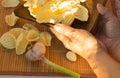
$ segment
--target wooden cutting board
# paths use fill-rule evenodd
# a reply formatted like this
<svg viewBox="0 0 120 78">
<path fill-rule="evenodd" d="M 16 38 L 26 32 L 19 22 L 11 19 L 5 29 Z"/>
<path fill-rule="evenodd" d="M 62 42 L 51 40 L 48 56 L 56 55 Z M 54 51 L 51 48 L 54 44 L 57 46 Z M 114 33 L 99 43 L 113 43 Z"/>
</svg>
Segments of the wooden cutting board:
<svg viewBox="0 0 120 78">
<path fill-rule="evenodd" d="M 83 77 L 87 78 L 92 78 L 96 77 L 90 67 L 86 60 L 79 56 L 77 56 L 77 61 L 74 63 L 73 63 L 69 61 L 65 58 L 65 55 L 67 51 L 63 45 L 50 31 L 47 27 L 41 25 L 39 28 L 39 24 L 37 24 L 33 22 L 22 19 L 20 19 L 14 27 L 10 27 L 5 23 L 4 19 L 6 15 L 11 13 L 14 9 L 15 8 L 5 8 L 0 5 L 0 36 L 1 37 L 3 33 L 7 32 L 8 31 L 13 28 L 18 27 L 22 27 L 22 25 L 26 23 L 30 23 L 34 25 L 41 31 L 47 31 L 51 33 L 53 37 L 52 41 L 52 45 L 51 47 L 47 47 L 46 57 L 52 61 L 58 64 L 81 74 L 82 74 Z M 28 75 L 44 75 L 51 76 L 49 75 L 56 76 L 66 76 L 66 75 L 55 69 L 39 61 L 37 62 L 31 62 L 27 60 L 26 61 L 25 54 L 18 56 L 15 54 L 15 50 L 8 50 L 4 48 L 0 45 L 0 74 L 11 74 Z M 113 2 L 111 3 L 112 0 L 108 0 L 107 5 L 108 8 L 112 11 L 114 10 L 112 6 Z M 0 0 L 0 4 L 1 2 L 3 0 Z M 89 2 L 89 4 L 93 4 L 91 3 Z M 91 0 L 87 0 L 89 1 Z"/>
</svg>

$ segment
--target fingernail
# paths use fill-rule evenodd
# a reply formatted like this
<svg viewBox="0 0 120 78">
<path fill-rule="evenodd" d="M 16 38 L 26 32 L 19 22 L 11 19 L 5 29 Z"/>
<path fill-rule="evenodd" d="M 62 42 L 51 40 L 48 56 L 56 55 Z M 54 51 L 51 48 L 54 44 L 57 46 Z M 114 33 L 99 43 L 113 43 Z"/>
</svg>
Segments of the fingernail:
<svg viewBox="0 0 120 78">
<path fill-rule="evenodd" d="M 62 28 L 58 25 L 55 25 L 53 28 L 57 31 L 59 31 L 57 32 L 61 31 Z"/>
</svg>

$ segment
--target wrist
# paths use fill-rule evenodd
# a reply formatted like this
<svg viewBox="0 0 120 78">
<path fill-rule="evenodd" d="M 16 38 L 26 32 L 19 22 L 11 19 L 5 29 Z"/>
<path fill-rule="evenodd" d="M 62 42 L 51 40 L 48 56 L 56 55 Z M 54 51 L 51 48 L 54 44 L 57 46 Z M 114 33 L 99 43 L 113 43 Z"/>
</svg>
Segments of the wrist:
<svg viewBox="0 0 120 78">
<path fill-rule="evenodd" d="M 86 60 L 87 60 L 90 66 L 97 76 L 99 78 L 112 78 L 116 77 L 117 78 L 116 76 L 119 76 L 118 78 L 120 77 L 119 74 L 117 73 L 120 73 L 120 70 L 119 63 L 118 63 L 110 57 L 108 53 L 107 52 L 106 48 L 102 47 L 105 46 L 100 42 L 98 40 L 98 50 L 91 55 L 88 56 Z"/>
<path fill-rule="evenodd" d="M 116 40 L 115 39 L 114 44 L 113 43 L 111 47 L 108 47 L 108 49 L 112 57 L 119 62 L 120 62 L 120 40 Z"/>
<path fill-rule="evenodd" d="M 92 49 L 91 52 L 87 53 L 87 56 L 86 54 L 85 58 L 87 61 L 93 60 L 102 55 L 104 54 L 102 53 L 107 53 L 107 51 L 106 47 L 101 41 L 98 40 L 97 39 L 96 44 L 93 51 Z"/>
</svg>

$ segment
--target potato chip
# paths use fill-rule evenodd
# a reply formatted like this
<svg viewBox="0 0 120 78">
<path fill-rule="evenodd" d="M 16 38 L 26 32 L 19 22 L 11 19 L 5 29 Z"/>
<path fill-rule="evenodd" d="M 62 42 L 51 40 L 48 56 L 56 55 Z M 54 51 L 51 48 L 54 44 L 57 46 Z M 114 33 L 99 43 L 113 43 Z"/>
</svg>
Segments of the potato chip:
<svg viewBox="0 0 120 78">
<path fill-rule="evenodd" d="M 21 28 L 14 28 L 9 31 L 9 32 L 15 36 L 15 37 L 17 41 L 18 36 L 22 33 L 28 32 Z"/>
<path fill-rule="evenodd" d="M 16 53 L 17 55 L 21 55 L 21 54 L 25 53 L 27 47 L 28 45 L 28 41 L 26 37 L 28 35 L 24 33 L 21 33 L 17 39 L 16 44 Z"/>
<path fill-rule="evenodd" d="M 35 30 L 39 32 L 39 31 L 34 25 L 27 23 L 23 25 L 23 29 L 24 29 L 29 31 L 30 30 Z"/>
<path fill-rule="evenodd" d="M 16 45 L 16 40 L 14 36 L 8 32 L 5 33 L 5 35 L 4 33 L 0 39 L 0 42 L 2 46 L 8 49 L 14 49 Z"/>
<path fill-rule="evenodd" d="M 87 1 L 85 0 L 75 0 L 79 3 L 81 3 L 82 1 L 82 3 Z"/>
<path fill-rule="evenodd" d="M 40 10 L 37 15 L 36 17 L 36 21 L 39 23 L 47 23 L 51 21 L 51 19 L 56 21 L 54 21 L 54 22 L 58 21 L 54 19 L 56 19 L 58 15 L 54 14 L 53 12 L 48 9 L 42 9 L 44 10 Z"/>
<path fill-rule="evenodd" d="M 35 30 L 29 30 L 27 37 L 27 40 L 30 41 L 35 41 L 39 40 L 40 36 L 40 34 Z"/>
<path fill-rule="evenodd" d="M 15 7 L 21 2 L 18 0 L 2 0 L 1 5 L 4 7 Z"/>
<path fill-rule="evenodd" d="M 76 13 L 75 14 L 75 18 L 81 21 L 87 21 L 89 16 L 88 13 L 88 12 L 87 8 L 81 5 L 79 5 L 79 7 Z"/>
<path fill-rule="evenodd" d="M 61 5 L 58 5 L 59 10 L 61 10 L 61 12 L 65 13 L 69 11 L 72 11 L 70 10 L 76 7 L 77 7 L 78 3 L 74 0 L 67 0 L 69 1 L 64 1 L 59 4 Z"/>
<path fill-rule="evenodd" d="M 51 34 L 47 32 L 42 32 L 40 33 L 40 37 L 39 41 L 41 42 L 46 46 L 51 46 L 51 42 L 52 38 Z"/>
<path fill-rule="evenodd" d="M 87 0 L 80 0 L 80 2 L 85 2 Z"/>
<path fill-rule="evenodd" d="M 72 24 L 75 18 L 74 14 L 70 13 L 69 13 L 65 15 L 63 20 L 62 21 L 63 24 L 70 25 Z"/>
<path fill-rule="evenodd" d="M 19 18 L 16 16 L 15 15 L 13 11 L 12 14 L 8 15 L 6 15 L 5 20 L 6 23 L 10 26 L 14 26 L 18 20 Z"/>
</svg>

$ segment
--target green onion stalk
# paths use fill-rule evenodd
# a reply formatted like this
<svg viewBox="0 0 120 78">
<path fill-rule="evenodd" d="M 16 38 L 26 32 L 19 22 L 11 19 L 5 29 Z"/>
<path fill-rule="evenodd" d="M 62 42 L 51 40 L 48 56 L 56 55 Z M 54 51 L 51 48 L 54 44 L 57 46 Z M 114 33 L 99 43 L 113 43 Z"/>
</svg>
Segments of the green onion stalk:
<svg viewBox="0 0 120 78">
<path fill-rule="evenodd" d="M 29 50 L 26 54 L 26 58 L 31 61 L 36 61 L 40 60 L 49 65 L 64 73 L 66 73 L 68 75 L 72 76 L 74 78 L 80 78 L 80 74 L 77 73 L 72 71 L 57 64 L 56 64 L 49 60 L 44 56 L 46 51 L 46 48 L 42 43 L 38 42 L 40 43 L 36 43 L 33 47 L 33 48 Z"/>
</svg>

